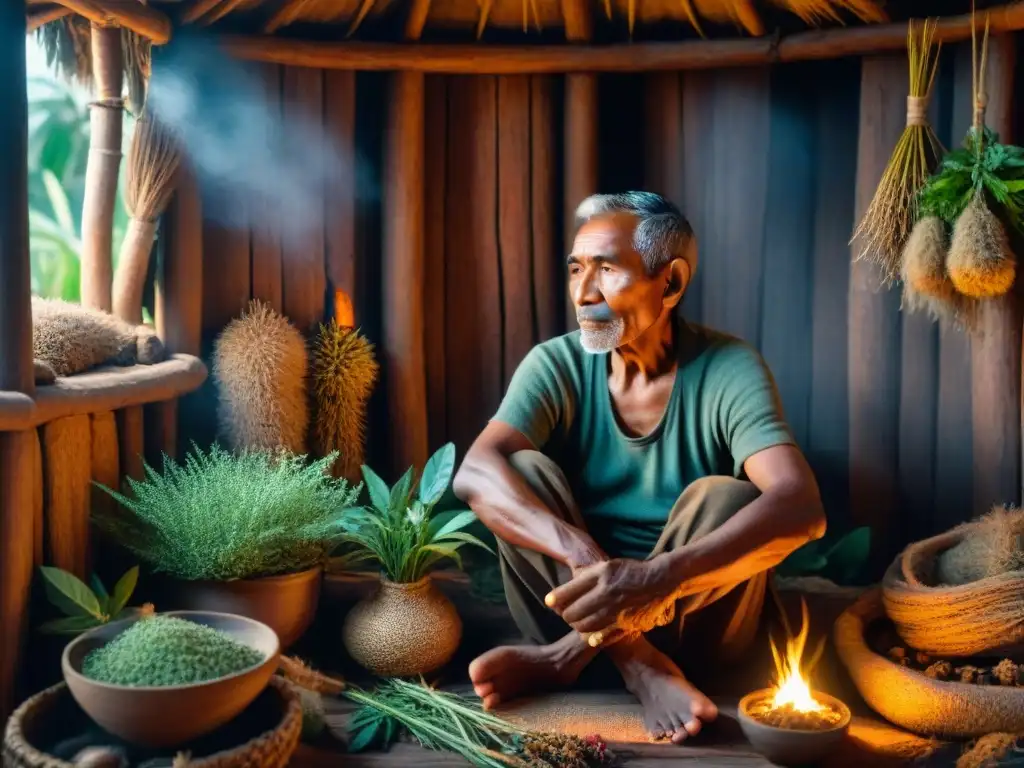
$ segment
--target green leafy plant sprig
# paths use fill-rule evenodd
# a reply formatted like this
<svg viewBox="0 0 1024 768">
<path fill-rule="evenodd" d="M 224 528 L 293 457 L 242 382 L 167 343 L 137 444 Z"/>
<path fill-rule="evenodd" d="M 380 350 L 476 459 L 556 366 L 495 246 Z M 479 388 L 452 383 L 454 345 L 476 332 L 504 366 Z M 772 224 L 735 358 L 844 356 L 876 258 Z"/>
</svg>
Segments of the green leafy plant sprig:
<svg viewBox="0 0 1024 768">
<path fill-rule="evenodd" d="M 349 687 L 344 696 L 361 705 L 349 722 L 348 752 L 353 753 L 374 749 L 386 750 L 406 732 L 425 748 L 459 754 L 476 768 L 590 768 L 614 764 L 615 758 L 596 734 L 587 738 L 531 731 L 483 710 L 478 702 L 419 683 L 392 678 L 371 692 Z"/>
<path fill-rule="evenodd" d="M 342 540 L 346 550 L 339 560 L 347 567 L 368 561 L 377 563 L 387 579 L 399 583 L 413 583 L 420 580 L 440 561 L 450 559 L 462 568 L 459 550 L 465 543 L 492 551 L 484 542 L 462 530 L 476 520 L 474 513 L 468 510 L 433 514 L 434 508 L 447 490 L 455 468 L 455 446 L 450 442 L 432 455 L 425 465 L 418 484 L 414 478 L 414 468 L 410 467 L 391 489 L 372 469 L 364 465 L 362 471 L 371 505 L 346 509 L 339 517 L 338 524 L 343 530 Z"/>
<path fill-rule="evenodd" d="M 919 217 L 936 216 L 952 227 L 977 191 L 983 190 L 991 200 L 1003 209 L 1008 223 L 1018 230 L 1024 230 L 1022 219 L 1024 212 L 1024 148 L 999 143 L 999 136 L 989 128 L 983 128 L 980 138 L 973 126 L 968 132 L 961 147 L 946 154 L 941 161 L 934 175 L 929 178 L 919 193 Z"/>
<path fill-rule="evenodd" d="M 64 617 L 47 621 L 39 626 L 39 631 L 50 634 L 77 634 L 125 616 L 131 610 L 126 606 L 136 587 L 140 568 L 135 566 L 122 575 L 113 588 L 112 592 L 108 592 L 96 574 L 90 576 L 91 588 L 74 574 L 55 567 L 41 566 L 40 571 L 44 581 L 45 592 L 50 603 L 64 613 Z"/>
</svg>

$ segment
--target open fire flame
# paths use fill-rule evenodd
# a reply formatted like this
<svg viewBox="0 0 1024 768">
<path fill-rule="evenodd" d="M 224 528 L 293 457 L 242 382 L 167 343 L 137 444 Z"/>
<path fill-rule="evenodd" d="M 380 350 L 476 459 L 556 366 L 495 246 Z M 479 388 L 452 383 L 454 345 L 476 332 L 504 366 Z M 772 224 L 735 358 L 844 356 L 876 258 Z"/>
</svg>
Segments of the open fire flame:
<svg viewBox="0 0 1024 768">
<path fill-rule="evenodd" d="M 799 633 L 795 636 L 788 632 L 784 657 L 777 647 L 774 641 L 770 639 L 771 647 L 776 667 L 777 679 L 774 696 L 771 705 L 772 709 L 788 707 L 797 712 L 819 712 L 828 708 L 815 699 L 810 688 L 808 675 L 820 656 L 824 646 L 823 638 L 803 671 L 801 665 L 810 627 L 807 604 L 802 600 L 802 625 Z"/>
</svg>

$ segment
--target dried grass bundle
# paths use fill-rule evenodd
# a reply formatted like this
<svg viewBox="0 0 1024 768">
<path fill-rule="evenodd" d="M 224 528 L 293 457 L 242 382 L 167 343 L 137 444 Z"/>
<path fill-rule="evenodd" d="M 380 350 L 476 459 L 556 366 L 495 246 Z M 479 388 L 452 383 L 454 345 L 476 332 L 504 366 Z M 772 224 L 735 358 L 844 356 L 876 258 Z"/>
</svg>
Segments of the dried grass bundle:
<svg viewBox="0 0 1024 768">
<path fill-rule="evenodd" d="M 113 312 L 128 322 L 140 323 L 142 299 L 150 255 L 159 218 L 169 203 L 174 191 L 180 162 L 180 151 L 174 136 L 150 116 L 145 116 L 136 122 L 128 158 L 125 202 L 130 218 L 121 249 L 112 288 Z"/>
<path fill-rule="evenodd" d="M 850 243 L 858 242 L 859 258 L 868 258 L 879 264 L 886 282 L 891 283 L 899 277 L 902 251 L 917 216 L 918 194 L 937 165 L 942 153 L 942 147 L 927 119 L 927 111 L 942 43 L 933 46 L 936 21 L 928 18 L 922 25 L 909 24 L 907 42 L 910 67 L 910 93 L 907 100 L 907 124 L 888 163 L 874 196 Z"/>
<path fill-rule="evenodd" d="M 36 31 L 36 38 L 44 50 L 48 66 L 53 67 L 64 78 L 91 89 L 93 82 L 90 22 L 77 14 L 72 14 L 45 24 Z M 121 29 L 123 72 L 128 93 L 128 108 L 136 116 L 142 115 L 145 107 L 147 86 L 151 72 L 151 41 L 129 30 Z"/>
<path fill-rule="evenodd" d="M 283 449 L 293 454 L 303 454 L 309 417 L 306 383 L 308 357 L 304 337 L 287 319 L 259 300 L 252 300 L 246 312 L 227 325 L 215 342 L 213 360 L 213 377 L 218 386 L 218 418 L 225 441 L 235 453 L 251 450 L 275 451 Z"/>
<path fill-rule="evenodd" d="M 642 0 L 615 0 L 616 10 L 627 17 L 631 34 L 636 21 L 659 21 L 665 19 L 686 19 L 702 37 L 701 19 L 717 24 L 729 24 L 741 27 L 751 35 L 760 36 L 765 34 L 765 27 L 753 0 Z M 844 11 L 866 22 L 888 21 L 877 0 L 768 0 L 769 4 L 794 14 L 810 26 L 825 21 L 842 22 Z M 607 18 L 612 19 L 612 0 L 603 0 Z"/>
<path fill-rule="evenodd" d="M 981 518 L 975 531 L 957 544 L 941 553 L 936 559 L 936 577 L 940 583 L 950 585 L 962 585 L 1003 574 L 1024 569 L 1024 511 L 1013 507 L 996 506 Z"/>
</svg>

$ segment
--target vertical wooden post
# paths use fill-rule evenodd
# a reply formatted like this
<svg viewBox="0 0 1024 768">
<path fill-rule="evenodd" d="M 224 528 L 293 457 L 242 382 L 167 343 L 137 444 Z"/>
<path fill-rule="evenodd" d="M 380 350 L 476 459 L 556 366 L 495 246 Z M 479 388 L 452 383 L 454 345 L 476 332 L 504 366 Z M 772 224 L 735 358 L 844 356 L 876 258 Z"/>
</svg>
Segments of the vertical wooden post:
<svg viewBox="0 0 1024 768">
<path fill-rule="evenodd" d="M 26 7 L 21 0 L 0 3 L 0 104 L 0 145 L 5 149 L 0 155 L 0 390 L 14 390 L 33 395 L 27 185 Z M 35 526 L 33 511 L 35 490 L 33 486 L 34 433 L 30 431 L 0 434 L 0 721 L 6 721 L 15 703 L 18 672 L 24 667 L 23 657 L 33 565 Z"/>
<path fill-rule="evenodd" d="M 384 299 L 383 316 L 390 450 L 396 465 L 391 469 L 399 473 L 412 464 L 420 469 L 428 456 L 428 444 L 424 336 L 424 187 L 425 83 L 423 73 L 399 72 L 393 75 L 386 139 L 386 163 L 384 191 L 383 265 Z"/>
<path fill-rule="evenodd" d="M 597 76 L 593 73 L 572 73 L 565 76 L 564 149 L 564 229 L 565 253 L 570 252 L 574 236 L 574 211 L 583 199 L 598 190 L 598 101 Z M 574 42 L 583 42 L 591 39 L 593 26 L 592 11 L 589 3 L 584 0 L 563 0 L 562 4 L 567 39 Z M 578 326 L 571 298 L 566 294 L 566 330 L 573 330 Z"/>
<path fill-rule="evenodd" d="M 199 356 L 201 348 L 203 288 L 202 284 L 203 235 L 201 198 L 195 173 L 183 163 L 179 168 L 177 189 L 162 220 L 155 285 L 155 323 L 157 332 L 169 352 Z M 162 466 L 159 455 L 165 453 L 173 458 L 177 458 L 178 442 L 179 401 L 174 399 L 146 407 L 145 437 L 147 458 L 158 467 Z"/>
<path fill-rule="evenodd" d="M 974 490 L 973 505 L 976 514 L 986 511 L 994 504 L 1019 504 L 1021 500 L 1021 473 L 1020 462 L 1021 440 L 1021 328 L 1020 289 L 1024 276 L 1019 275 L 1014 290 L 999 299 L 982 303 L 980 322 L 982 333 L 971 343 Z M 1014 101 L 1015 37 L 1007 33 L 990 38 L 985 82 L 988 102 L 985 122 L 1007 143 L 1016 143 L 1020 139 L 1014 132 L 1013 117 Z"/>
<path fill-rule="evenodd" d="M 874 554 L 879 562 L 888 560 L 892 516 L 897 510 L 898 427 L 899 421 L 901 323 L 898 291 L 880 289 L 880 272 L 872 262 L 854 258 L 850 267 L 848 372 L 849 380 L 849 432 L 851 516 L 856 525 L 870 525 L 879 544 Z M 888 55 L 864 57 L 862 68 L 855 204 L 858 221 L 868 206 L 895 145 L 905 125 L 907 78 L 905 56 Z"/>
<path fill-rule="evenodd" d="M 112 231 L 121 159 L 123 108 L 123 62 L 121 29 L 117 27 L 103 27 L 93 24 L 91 31 L 91 46 L 95 100 L 90 106 L 90 145 L 86 172 L 82 219 L 81 303 L 85 306 L 110 311 L 112 307 Z"/>
</svg>

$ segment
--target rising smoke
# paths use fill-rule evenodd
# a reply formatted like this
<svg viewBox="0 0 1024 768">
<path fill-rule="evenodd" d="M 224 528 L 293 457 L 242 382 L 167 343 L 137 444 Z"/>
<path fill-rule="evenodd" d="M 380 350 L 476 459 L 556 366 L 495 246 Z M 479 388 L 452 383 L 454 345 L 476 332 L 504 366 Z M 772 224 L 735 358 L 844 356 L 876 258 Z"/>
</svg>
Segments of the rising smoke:
<svg viewBox="0 0 1024 768">
<path fill-rule="evenodd" d="M 307 243 L 311 232 L 322 227 L 329 198 L 324 190 L 336 189 L 347 168 L 356 158 L 344 157 L 320 122 L 320 114 L 305 119 L 292 108 L 283 117 L 279 101 L 267 99 L 267 87 L 253 66 L 231 59 L 211 40 L 196 33 L 179 33 L 169 45 L 155 49 L 147 106 L 152 116 L 176 134 L 204 192 L 203 217 L 227 228 L 248 226 L 247 211 L 261 218 L 260 224 L 280 233 L 284 243 Z"/>
</svg>

